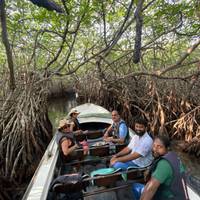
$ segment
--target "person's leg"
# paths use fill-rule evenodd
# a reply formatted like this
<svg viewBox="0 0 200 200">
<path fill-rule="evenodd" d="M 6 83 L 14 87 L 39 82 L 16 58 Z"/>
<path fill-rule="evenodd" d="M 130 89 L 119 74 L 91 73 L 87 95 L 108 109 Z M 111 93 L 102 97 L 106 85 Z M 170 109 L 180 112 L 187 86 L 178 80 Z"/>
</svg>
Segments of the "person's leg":
<svg viewBox="0 0 200 200">
<path fill-rule="evenodd" d="M 137 169 L 139 167 L 131 161 L 127 161 L 129 162 L 116 162 L 112 167 L 116 169 L 120 169 L 119 168 L 123 170 L 127 170 L 128 167 L 133 166 L 134 168 L 134 165 Z"/>
<path fill-rule="evenodd" d="M 116 169 L 120 169 L 119 168 L 123 170 L 125 170 L 129 167 L 128 166 L 126 163 L 120 162 L 116 162 L 112 167 Z"/>
<path fill-rule="evenodd" d="M 144 189 L 144 184 L 138 183 L 133 183 L 132 188 L 134 199 L 135 200 L 139 200 Z"/>
<path fill-rule="evenodd" d="M 141 168 L 133 162 L 131 161 L 127 161 L 129 162 L 126 162 L 128 166 L 128 167 L 139 168 Z"/>
<path fill-rule="evenodd" d="M 66 156 L 69 154 L 69 140 L 65 138 L 62 138 L 61 142 L 60 143 L 61 149 L 65 157 Z"/>
</svg>

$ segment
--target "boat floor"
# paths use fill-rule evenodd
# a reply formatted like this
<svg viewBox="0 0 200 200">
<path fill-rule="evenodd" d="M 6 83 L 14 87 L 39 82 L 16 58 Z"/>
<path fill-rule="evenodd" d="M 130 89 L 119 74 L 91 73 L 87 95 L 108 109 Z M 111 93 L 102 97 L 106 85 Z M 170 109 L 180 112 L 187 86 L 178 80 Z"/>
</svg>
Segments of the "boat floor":
<svg viewBox="0 0 200 200">
<path fill-rule="evenodd" d="M 84 197 L 84 200 L 95 200 L 93 199 L 98 200 L 122 200 L 120 199 L 127 200 L 133 200 L 133 196 L 131 188 L 131 186 L 124 188 L 115 190 L 115 191 L 102 192 L 102 193 L 86 197 Z M 101 187 L 93 186 L 92 188 L 88 187 L 88 188 L 87 192 L 91 192 L 90 191 L 105 189 L 105 187 Z M 119 186 L 125 183 L 120 182 L 120 181 L 115 184 L 118 186 Z"/>
<path fill-rule="evenodd" d="M 106 187 L 101 186 L 96 186 L 91 183 L 90 184 L 83 193 L 84 197 L 84 200 L 121 200 L 119 199 L 128 200 L 132 200 L 133 198 L 133 196 L 131 188 L 131 183 L 133 183 L 133 181 L 132 180 L 128 181 L 118 180 L 120 181 L 116 181 L 113 185 Z M 67 165 L 63 165 L 60 171 L 61 173 L 60 175 L 73 173 L 77 173 L 77 172 L 90 175 L 92 171 L 103 168 L 108 167 L 109 167 L 107 162 L 106 164 L 106 161 L 102 161 L 101 163 L 96 163 L 83 165 L 79 168 L 78 169 L 75 167 Z M 116 189 L 112 191 L 113 188 L 115 188 Z M 97 194 L 93 194 L 96 193 L 97 191 Z M 122 187 L 122 188 L 119 187 L 123 186 Z"/>
</svg>

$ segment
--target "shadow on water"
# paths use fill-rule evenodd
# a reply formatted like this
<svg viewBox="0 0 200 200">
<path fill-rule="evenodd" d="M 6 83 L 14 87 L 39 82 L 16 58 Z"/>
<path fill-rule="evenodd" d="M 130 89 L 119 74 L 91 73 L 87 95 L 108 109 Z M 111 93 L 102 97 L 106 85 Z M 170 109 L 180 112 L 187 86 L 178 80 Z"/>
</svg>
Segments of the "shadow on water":
<svg viewBox="0 0 200 200">
<path fill-rule="evenodd" d="M 177 152 L 177 153 L 180 157 L 182 161 L 185 165 L 187 169 L 188 173 L 196 177 L 200 180 L 200 159 L 195 156 L 182 151 L 180 148 L 177 144 L 177 141 L 176 143 L 172 145 L 173 150 Z"/>
<path fill-rule="evenodd" d="M 58 127 L 59 120 L 66 117 L 70 109 L 76 106 L 77 106 L 77 104 L 75 96 L 67 96 L 69 97 L 54 99 L 50 101 L 49 102 L 49 117 L 52 123 L 54 128 L 54 132 L 55 132 L 57 125 Z M 190 181 L 195 182 L 196 180 L 196 184 L 194 185 L 200 185 L 199 181 L 200 179 L 200 159 L 199 159 L 193 155 L 190 155 L 186 153 L 182 152 L 180 146 L 175 142 L 173 142 L 172 147 L 173 150 L 177 152 L 177 153 L 180 157 L 182 161 L 185 165 L 188 172 L 188 173 L 193 176 L 189 176 L 193 179 Z M 198 189 L 198 193 L 199 191 L 200 189 Z M 194 180 L 193 178 L 194 176 Z"/>
</svg>

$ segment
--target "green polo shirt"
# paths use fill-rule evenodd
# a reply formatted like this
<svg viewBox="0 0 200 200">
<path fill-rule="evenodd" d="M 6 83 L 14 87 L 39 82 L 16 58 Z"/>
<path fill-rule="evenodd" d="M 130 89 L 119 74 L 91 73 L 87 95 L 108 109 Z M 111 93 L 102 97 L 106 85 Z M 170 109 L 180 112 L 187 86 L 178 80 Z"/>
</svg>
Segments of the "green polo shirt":
<svg viewBox="0 0 200 200">
<path fill-rule="evenodd" d="M 164 189 L 162 193 L 162 198 L 168 199 L 172 197 L 173 197 L 173 195 L 171 191 L 170 192 L 169 187 L 173 179 L 173 169 L 170 164 L 166 159 L 161 159 L 157 164 L 155 171 L 152 173 L 152 177 L 153 177 L 160 182 L 160 183 Z M 185 169 L 182 163 L 180 165 L 180 173 L 184 172 L 185 170 Z"/>
</svg>

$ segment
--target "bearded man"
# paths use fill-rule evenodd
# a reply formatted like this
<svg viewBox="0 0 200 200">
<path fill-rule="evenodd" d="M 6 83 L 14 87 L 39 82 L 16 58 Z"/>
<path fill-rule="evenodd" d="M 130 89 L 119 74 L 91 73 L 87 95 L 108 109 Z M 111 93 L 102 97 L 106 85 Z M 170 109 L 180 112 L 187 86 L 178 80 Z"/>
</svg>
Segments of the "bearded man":
<svg viewBox="0 0 200 200">
<path fill-rule="evenodd" d="M 148 123 L 144 118 L 137 118 L 135 121 L 135 126 L 134 131 L 135 129 L 135 135 L 132 137 L 130 142 L 127 147 L 126 147 L 112 157 L 110 161 L 110 165 L 116 169 L 120 168 L 125 171 L 128 167 L 142 168 L 150 165 L 151 164 L 153 159 L 152 152 L 153 139 L 147 131 L 147 127 Z"/>
</svg>

